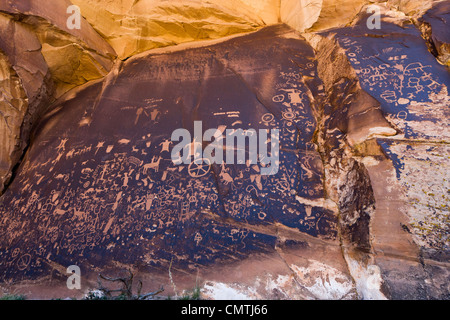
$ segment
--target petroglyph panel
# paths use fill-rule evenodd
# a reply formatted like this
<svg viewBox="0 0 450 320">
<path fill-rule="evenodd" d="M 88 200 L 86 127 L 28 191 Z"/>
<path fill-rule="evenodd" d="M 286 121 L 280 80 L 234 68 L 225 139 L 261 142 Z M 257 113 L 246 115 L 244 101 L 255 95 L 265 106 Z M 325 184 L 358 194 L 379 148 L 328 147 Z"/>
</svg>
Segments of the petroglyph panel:
<svg viewBox="0 0 450 320">
<path fill-rule="evenodd" d="M 322 161 L 313 140 L 316 124 L 313 112 L 325 95 L 316 71 L 313 51 L 304 40 L 279 37 L 285 31 L 284 27 L 277 27 L 210 47 L 158 55 L 147 55 L 131 59 L 124 64 L 119 76 L 74 92 L 69 100 L 53 105 L 36 130 L 34 142 L 23 162 L 13 183 L 0 201 L 0 267 L 3 279 L 22 279 L 46 274 L 48 261 L 54 261 L 62 265 L 91 264 L 101 267 L 111 265 L 112 261 L 165 270 L 172 260 L 174 266 L 189 269 L 221 261 L 234 261 L 242 259 L 253 253 L 274 252 L 278 226 L 288 227 L 312 237 L 334 241 L 337 235 L 336 213 L 327 208 L 313 205 L 324 197 Z M 273 175 L 261 175 L 260 164 L 243 163 L 218 165 L 205 162 L 176 165 L 172 162 L 171 151 L 176 143 L 171 140 L 172 131 L 181 128 L 188 129 L 193 137 L 194 121 L 202 121 L 204 129 L 218 129 L 221 133 L 226 129 L 280 129 L 279 171 Z M 311 200 L 309 204 L 298 202 L 298 197 Z M 209 144 L 203 141 L 203 149 Z"/>
<path fill-rule="evenodd" d="M 408 24 L 403 27 L 383 21 L 381 30 L 370 30 L 370 36 L 361 36 L 367 35 L 369 31 L 362 21 L 356 27 L 342 29 L 337 32 L 337 38 L 340 44 L 346 51 L 347 57 L 356 71 L 364 90 L 370 94 L 381 103 L 381 108 L 389 121 L 397 128 L 404 133 L 406 138 L 437 139 L 449 138 L 450 134 L 448 120 L 450 114 L 448 88 L 450 84 L 450 76 L 445 67 L 437 62 L 435 58 L 428 50 L 418 30 L 412 24 Z"/>
</svg>

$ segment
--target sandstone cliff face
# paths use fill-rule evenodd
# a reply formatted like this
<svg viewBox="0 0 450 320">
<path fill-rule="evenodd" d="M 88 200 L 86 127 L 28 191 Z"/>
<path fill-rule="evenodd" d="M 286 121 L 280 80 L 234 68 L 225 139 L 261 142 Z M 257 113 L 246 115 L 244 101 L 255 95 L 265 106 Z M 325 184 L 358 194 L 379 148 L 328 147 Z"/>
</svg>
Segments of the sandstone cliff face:
<svg viewBox="0 0 450 320">
<path fill-rule="evenodd" d="M 22 280 L 36 280 L 38 285 L 25 287 L 39 297 L 51 274 L 64 277 L 67 265 L 80 265 L 87 280 L 81 294 L 94 285 L 99 272 L 131 269 L 145 280 L 150 290 L 164 283 L 169 295 L 176 295 L 200 282 L 203 298 L 220 299 L 230 292 L 238 298 L 325 299 L 449 299 L 449 137 L 448 1 L 389 1 L 377 4 L 382 16 L 380 30 L 367 28 L 369 1 L 294 0 L 172 1 L 57 0 L 51 7 L 44 1 L 0 1 L 0 189 L 5 191 L 0 200 L 0 281 L 23 290 Z M 204 130 L 217 127 L 219 136 L 226 137 L 225 129 L 280 129 L 280 169 L 272 176 L 262 176 L 260 166 L 248 164 L 212 165 L 206 161 L 174 167 L 169 154 L 175 143 L 170 139 L 172 131 L 183 127 L 193 133 L 193 121 L 202 121 Z M 80 29 L 69 28 L 67 8 L 74 3 L 81 8 Z M 67 294 L 64 280 L 48 298 Z"/>
<path fill-rule="evenodd" d="M 39 116 L 39 111 L 49 102 L 45 99 L 51 93 L 50 75 L 48 67 L 40 51 L 41 45 L 36 35 L 23 24 L 12 20 L 8 16 L 1 14 L 0 19 L 0 25 L 2 42 L 0 50 L 2 65 L 2 114 L 3 118 L 1 131 L 2 135 L 1 158 L 0 189 L 3 190 L 4 184 L 8 182 L 11 176 L 11 170 L 19 160 L 28 142 L 31 125 Z"/>
<path fill-rule="evenodd" d="M 232 34 L 253 31 L 264 24 L 264 20 L 262 20 L 254 8 L 247 6 L 241 1 L 149 1 L 112 1 L 76 0 L 75 4 L 79 5 L 86 18 L 111 44 L 118 54 L 119 58 L 124 59 L 144 51 L 155 48 L 173 45 L 189 41 L 220 38 Z M 265 18 L 269 23 L 273 23 L 274 17 Z M 231 8 L 243 8 L 238 11 Z"/>
<path fill-rule="evenodd" d="M 100 78 L 106 75 L 112 67 L 116 54 L 107 42 L 99 36 L 85 20 L 81 19 L 81 29 L 68 29 L 67 24 L 67 7 L 72 4 L 68 1 L 57 1 L 49 7 L 46 1 L 18 1 L 1 0 L 0 5 L 0 52 L 5 75 L 5 84 L 2 88 L 2 111 L 3 115 L 1 155 L 0 190 L 9 182 L 14 167 L 21 157 L 29 141 L 31 128 L 51 101 L 60 96 L 65 92 L 88 81 Z"/>
<path fill-rule="evenodd" d="M 0 161 L 1 165 L 0 174 L 0 186 L 3 191 L 4 184 L 11 178 L 11 170 L 14 164 L 18 162 L 21 153 L 17 154 L 17 146 L 21 145 L 20 132 L 21 122 L 23 121 L 27 106 L 25 93 L 20 85 L 20 79 L 12 68 L 6 57 L 2 54 L 0 57 L 1 83 L 2 92 L 1 93 L 1 109 L 2 121 L 0 126 L 1 138 Z"/>
</svg>

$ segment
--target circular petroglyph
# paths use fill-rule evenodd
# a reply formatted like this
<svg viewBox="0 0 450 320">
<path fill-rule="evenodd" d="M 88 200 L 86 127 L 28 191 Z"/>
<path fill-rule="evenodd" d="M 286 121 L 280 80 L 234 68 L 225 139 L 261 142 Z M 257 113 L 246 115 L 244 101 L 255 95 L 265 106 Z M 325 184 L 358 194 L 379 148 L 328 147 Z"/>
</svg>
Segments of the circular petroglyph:
<svg viewBox="0 0 450 320">
<path fill-rule="evenodd" d="M 206 158 L 201 158 L 203 159 L 196 160 L 191 163 L 188 168 L 188 171 L 190 176 L 195 178 L 199 178 L 204 176 L 208 174 L 210 170 L 211 162 L 210 160 Z"/>
<path fill-rule="evenodd" d="M 17 264 L 18 270 L 22 271 L 26 269 L 29 265 L 31 261 L 31 255 L 29 254 L 24 254 L 17 260 Z"/>
<path fill-rule="evenodd" d="M 283 102 L 285 98 L 284 95 L 281 94 L 273 97 L 273 102 L 275 102 L 279 103 Z"/>
<path fill-rule="evenodd" d="M 266 123 L 269 123 L 274 120 L 274 115 L 270 113 L 267 113 L 262 116 L 262 121 Z"/>
<path fill-rule="evenodd" d="M 405 105 L 411 102 L 409 101 L 411 100 L 404 98 L 400 98 L 399 100 L 398 98 L 398 103 L 401 105 Z"/>
<path fill-rule="evenodd" d="M 397 114 L 397 118 L 401 120 L 406 120 L 408 115 L 409 114 L 405 111 L 401 111 Z"/>
</svg>

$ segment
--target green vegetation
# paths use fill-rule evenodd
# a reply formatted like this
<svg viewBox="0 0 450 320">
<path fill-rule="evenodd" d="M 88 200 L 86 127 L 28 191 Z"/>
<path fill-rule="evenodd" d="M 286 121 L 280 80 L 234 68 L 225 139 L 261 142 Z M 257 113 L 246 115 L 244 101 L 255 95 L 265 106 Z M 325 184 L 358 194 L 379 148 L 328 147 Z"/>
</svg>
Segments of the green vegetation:
<svg viewBox="0 0 450 320">
<path fill-rule="evenodd" d="M 0 297 L 0 301 L 4 301 L 21 300 L 26 300 L 26 297 L 23 295 L 19 295 L 7 294 Z"/>
<path fill-rule="evenodd" d="M 200 287 L 197 287 L 192 290 L 193 291 L 189 291 L 185 293 L 183 293 L 185 294 L 178 299 L 180 300 L 201 300 L 201 292 Z"/>
</svg>

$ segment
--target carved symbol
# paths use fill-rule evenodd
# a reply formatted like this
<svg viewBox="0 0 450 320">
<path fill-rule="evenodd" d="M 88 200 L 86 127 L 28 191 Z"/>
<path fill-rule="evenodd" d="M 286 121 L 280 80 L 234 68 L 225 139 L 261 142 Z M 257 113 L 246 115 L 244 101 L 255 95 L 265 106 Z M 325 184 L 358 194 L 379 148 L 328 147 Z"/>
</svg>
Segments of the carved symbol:
<svg viewBox="0 0 450 320">
<path fill-rule="evenodd" d="M 279 103 L 283 102 L 285 98 L 284 95 L 280 94 L 282 95 L 278 95 L 274 97 L 273 98 L 273 102 L 275 102 Z"/>
<path fill-rule="evenodd" d="M 20 252 L 20 249 L 19 248 L 15 248 L 13 252 L 12 251 L 12 256 L 13 258 L 17 257 Z"/>
<path fill-rule="evenodd" d="M 270 113 L 267 113 L 262 116 L 262 121 L 268 123 L 274 120 L 274 115 Z"/>
<path fill-rule="evenodd" d="M 26 269 L 30 263 L 31 261 L 31 255 L 27 254 L 26 254 L 22 256 L 17 260 L 17 266 L 20 271 L 22 271 Z"/>
<path fill-rule="evenodd" d="M 295 114 L 291 111 L 285 111 L 287 112 L 283 112 L 283 118 L 286 120 L 291 120 L 295 118 Z"/>
<path fill-rule="evenodd" d="M 144 168 L 143 172 L 144 174 L 148 174 L 147 173 L 149 169 L 153 169 L 156 172 L 160 171 L 159 170 L 160 163 L 162 159 L 161 157 L 155 158 L 157 157 L 153 157 L 152 162 L 148 164 L 144 165 Z"/>
<path fill-rule="evenodd" d="M 199 244 L 203 239 L 203 238 L 200 233 L 196 233 L 194 240 L 195 241 L 197 246 L 199 245 Z"/>
<path fill-rule="evenodd" d="M 409 114 L 405 111 L 401 111 L 397 114 L 397 118 L 401 120 L 406 120 L 408 115 Z"/>
<path fill-rule="evenodd" d="M 284 193 L 289 191 L 290 190 L 290 186 L 288 182 L 286 181 L 279 181 L 276 186 L 277 190 L 278 190 Z"/>
<path fill-rule="evenodd" d="M 211 163 L 209 159 L 205 158 L 201 158 L 203 159 L 196 160 L 191 163 L 188 168 L 188 171 L 191 177 L 198 178 L 202 177 L 208 174 L 210 170 Z"/>
<path fill-rule="evenodd" d="M 218 195 L 216 194 L 211 194 L 210 196 L 209 194 L 209 199 L 214 202 L 215 201 L 219 200 L 218 199 Z"/>
</svg>

